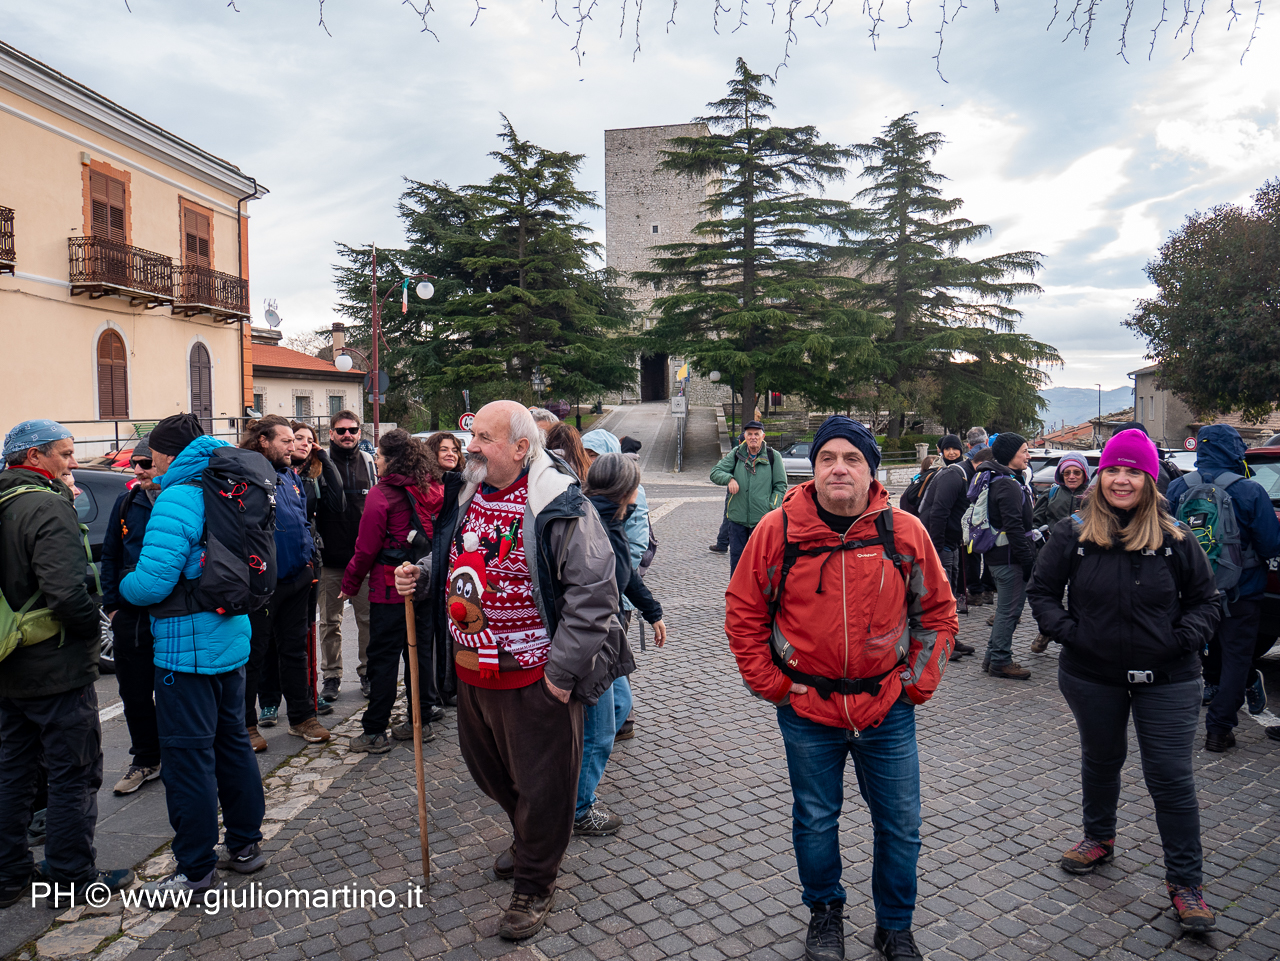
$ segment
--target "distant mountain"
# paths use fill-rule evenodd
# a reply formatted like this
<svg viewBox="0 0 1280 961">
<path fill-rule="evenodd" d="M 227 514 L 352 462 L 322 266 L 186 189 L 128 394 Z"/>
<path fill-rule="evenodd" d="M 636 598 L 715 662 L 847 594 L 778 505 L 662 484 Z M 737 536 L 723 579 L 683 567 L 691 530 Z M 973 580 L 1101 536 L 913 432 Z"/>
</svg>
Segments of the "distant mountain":
<svg viewBox="0 0 1280 961">
<path fill-rule="evenodd" d="M 1040 395 L 1049 405 L 1043 416 L 1047 429 L 1054 429 L 1062 425 L 1071 426 L 1087 422 L 1098 415 L 1099 394 L 1096 389 L 1084 388 L 1057 387 L 1039 391 Z M 1131 407 L 1133 403 L 1133 391 L 1130 386 L 1101 391 L 1101 411 L 1105 414 Z"/>
</svg>

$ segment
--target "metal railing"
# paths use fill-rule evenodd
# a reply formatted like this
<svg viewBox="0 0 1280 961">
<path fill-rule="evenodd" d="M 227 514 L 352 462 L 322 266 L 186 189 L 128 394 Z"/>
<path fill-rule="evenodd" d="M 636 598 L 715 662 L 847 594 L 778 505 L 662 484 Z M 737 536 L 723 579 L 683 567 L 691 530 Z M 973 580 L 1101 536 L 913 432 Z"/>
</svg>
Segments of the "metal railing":
<svg viewBox="0 0 1280 961">
<path fill-rule="evenodd" d="M 130 418 L 118 420 L 59 420 L 58 422 L 72 431 L 74 436 L 75 452 L 78 459 L 105 455 L 132 447 L 156 425 L 163 417 L 147 418 Z M 236 445 L 249 418 L 213 417 L 212 422 L 213 429 L 210 435 Z"/>
<path fill-rule="evenodd" d="M 6 207 L 0 207 L 0 273 L 6 272 L 13 273 L 16 265 L 16 250 L 14 224 L 15 211 Z"/>
<path fill-rule="evenodd" d="M 97 294 L 116 292 L 130 294 L 157 303 L 172 303 L 174 291 L 174 265 L 171 257 L 100 237 L 69 237 L 70 279 L 73 295 L 82 292 Z"/>
<path fill-rule="evenodd" d="M 207 312 L 246 318 L 250 316 L 248 302 L 248 283 L 241 278 L 197 265 L 183 265 L 174 268 L 175 310 L 181 310 L 189 314 Z"/>
<path fill-rule="evenodd" d="M 688 416 L 675 416 L 676 424 L 676 455 L 675 472 L 682 472 L 683 468 L 683 459 L 685 444 L 685 439 L 686 425 L 688 420 Z"/>
</svg>

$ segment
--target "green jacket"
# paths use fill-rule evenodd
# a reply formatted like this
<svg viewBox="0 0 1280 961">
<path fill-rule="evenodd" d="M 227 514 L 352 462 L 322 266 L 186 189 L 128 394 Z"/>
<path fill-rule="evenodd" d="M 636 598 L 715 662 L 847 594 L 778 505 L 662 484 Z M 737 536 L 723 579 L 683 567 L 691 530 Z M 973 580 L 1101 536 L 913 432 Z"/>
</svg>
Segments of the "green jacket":
<svg viewBox="0 0 1280 961">
<path fill-rule="evenodd" d="M 765 444 L 756 459 L 754 467 L 749 465 L 747 446 L 744 442 L 724 457 L 711 471 L 710 478 L 716 485 L 727 486 L 731 479 L 738 480 L 739 492 L 729 496 L 725 513 L 729 520 L 747 527 L 754 527 L 765 514 L 779 506 L 788 486 L 785 468 L 781 456 Z"/>
<path fill-rule="evenodd" d="M 98 607 L 86 586 L 87 560 L 71 492 L 65 485 L 26 469 L 0 469 L 0 493 L 25 484 L 49 488 L 50 494 L 42 491 L 20 494 L 6 504 L 0 516 L 0 590 L 15 611 L 38 591 L 44 594 L 34 607 L 48 607 L 60 620 L 63 630 L 58 635 L 28 646 L 19 646 L 0 663 L 0 697 L 27 698 L 64 693 L 97 680 L 101 637 Z"/>
</svg>

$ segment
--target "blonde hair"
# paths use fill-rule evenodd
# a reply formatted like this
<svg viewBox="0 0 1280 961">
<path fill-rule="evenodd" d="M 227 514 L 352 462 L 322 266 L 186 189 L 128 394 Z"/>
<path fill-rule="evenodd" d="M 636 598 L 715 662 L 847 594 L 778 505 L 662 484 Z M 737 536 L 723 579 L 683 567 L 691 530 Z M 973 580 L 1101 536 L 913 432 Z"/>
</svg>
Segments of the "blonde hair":
<svg viewBox="0 0 1280 961">
<path fill-rule="evenodd" d="M 1154 550 L 1162 546 L 1166 536 L 1179 541 L 1186 535 L 1164 508 L 1164 498 L 1159 493 L 1154 479 L 1148 473 L 1142 472 L 1142 486 L 1139 492 L 1138 502 L 1128 526 L 1122 527 L 1116 510 L 1107 501 L 1101 488 L 1106 469 L 1098 472 L 1096 489 L 1091 491 L 1082 509 L 1082 524 L 1079 540 L 1110 549 L 1118 540 L 1125 551 Z"/>
</svg>

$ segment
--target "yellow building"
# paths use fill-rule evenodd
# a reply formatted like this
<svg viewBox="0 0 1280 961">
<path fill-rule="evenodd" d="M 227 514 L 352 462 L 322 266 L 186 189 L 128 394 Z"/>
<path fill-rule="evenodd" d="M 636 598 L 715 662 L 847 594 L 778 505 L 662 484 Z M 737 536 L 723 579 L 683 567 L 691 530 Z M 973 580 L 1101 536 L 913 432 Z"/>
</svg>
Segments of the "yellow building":
<svg viewBox="0 0 1280 961">
<path fill-rule="evenodd" d="M 6 391 L 0 392 L 0 433 L 27 417 L 52 417 L 76 432 L 80 454 L 97 453 L 172 413 L 195 411 L 211 434 L 233 435 L 253 399 L 249 318 L 247 202 L 267 193 L 252 177 L 0 41 L 0 343 L 9 359 Z"/>
</svg>

